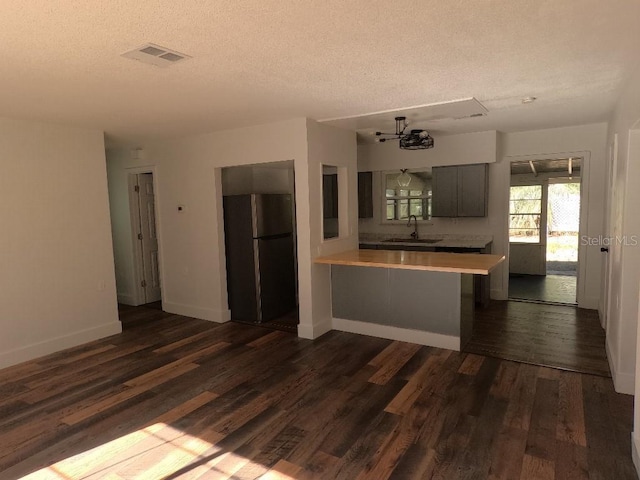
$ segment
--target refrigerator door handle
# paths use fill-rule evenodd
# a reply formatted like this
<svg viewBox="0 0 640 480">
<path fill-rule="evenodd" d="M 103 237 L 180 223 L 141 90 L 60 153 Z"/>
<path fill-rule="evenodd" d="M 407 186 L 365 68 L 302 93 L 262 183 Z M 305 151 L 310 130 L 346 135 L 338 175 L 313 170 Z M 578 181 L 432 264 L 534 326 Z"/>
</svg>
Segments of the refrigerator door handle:
<svg viewBox="0 0 640 480">
<path fill-rule="evenodd" d="M 256 316 L 257 322 L 263 322 L 262 295 L 261 289 L 260 266 L 260 255 L 259 240 L 255 238 L 253 240 L 253 245 L 254 265 L 255 273 L 254 277 L 255 281 L 255 285 L 256 303 L 257 309 Z"/>
</svg>

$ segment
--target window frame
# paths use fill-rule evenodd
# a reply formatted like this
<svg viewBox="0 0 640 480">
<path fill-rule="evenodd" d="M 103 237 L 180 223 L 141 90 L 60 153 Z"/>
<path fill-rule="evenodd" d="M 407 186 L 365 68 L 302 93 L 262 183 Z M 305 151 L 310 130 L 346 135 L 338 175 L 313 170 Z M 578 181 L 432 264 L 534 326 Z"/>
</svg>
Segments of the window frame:
<svg viewBox="0 0 640 480">
<path fill-rule="evenodd" d="M 388 170 L 381 171 L 379 188 L 381 200 L 381 218 L 380 223 L 388 225 L 397 224 L 401 224 L 406 225 L 409 217 L 405 219 L 387 219 L 387 213 L 388 201 L 395 201 L 395 206 L 396 216 L 398 216 L 398 211 L 401 201 L 408 201 L 409 215 L 411 215 L 410 210 L 411 200 L 419 200 L 423 202 L 429 216 L 427 219 L 417 219 L 418 223 L 423 224 L 432 224 L 431 210 L 432 208 L 432 190 L 420 195 L 406 195 L 408 196 L 396 195 L 387 198 L 387 175 L 400 175 L 400 169 Z M 409 174 L 428 173 L 432 179 L 431 168 L 408 169 Z M 408 193 L 412 190 L 407 187 Z"/>
<path fill-rule="evenodd" d="M 521 182 L 511 183 L 509 187 L 508 218 L 508 238 L 510 244 L 523 245 L 546 245 L 546 199 L 547 195 L 545 186 L 543 182 L 529 182 L 519 183 Z M 520 199 L 518 200 L 533 201 L 537 201 L 540 205 L 539 213 L 512 213 L 511 209 L 512 205 L 511 190 L 514 187 L 528 187 L 527 186 L 540 187 L 540 198 L 536 199 Z M 511 240 L 511 232 L 518 229 L 511 228 L 511 215 L 522 215 L 539 216 L 539 225 L 537 229 L 538 233 L 538 237 L 537 241 L 515 241 Z"/>
</svg>

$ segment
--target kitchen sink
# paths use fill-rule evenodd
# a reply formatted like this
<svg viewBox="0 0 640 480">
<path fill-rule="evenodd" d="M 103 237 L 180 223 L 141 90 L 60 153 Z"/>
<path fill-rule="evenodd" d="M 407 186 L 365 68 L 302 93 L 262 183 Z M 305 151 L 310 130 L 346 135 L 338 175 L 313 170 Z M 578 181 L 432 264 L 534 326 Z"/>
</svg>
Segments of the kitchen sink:
<svg viewBox="0 0 640 480">
<path fill-rule="evenodd" d="M 418 239 L 408 238 L 410 239 L 404 238 L 391 238 L 393 239 L 388 239 L 383 241 L 383 243 L 388 243 L 386 242 L 395 243 L 415 243 L 430 244 L 437 243 L 442 241 L 442 239 Z"/>
</svg>

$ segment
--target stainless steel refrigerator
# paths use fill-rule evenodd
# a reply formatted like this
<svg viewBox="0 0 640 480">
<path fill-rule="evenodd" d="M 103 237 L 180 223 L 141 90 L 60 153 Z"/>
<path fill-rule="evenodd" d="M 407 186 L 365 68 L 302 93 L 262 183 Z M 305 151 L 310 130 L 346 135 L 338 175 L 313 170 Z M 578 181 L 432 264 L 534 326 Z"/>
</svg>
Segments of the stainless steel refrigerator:
<svg viewBox="0 0 640 480">
<path fill-rule="evenodd" d="M 227 272 L 228 296 L 232 319 L 255 322 L 264 322 L 281 316 L 290 312 L 296 308 L 295 264 L 293 238 L 293 211 L 291 194 L 250 194 L 223 196 Z"/>
</svg>

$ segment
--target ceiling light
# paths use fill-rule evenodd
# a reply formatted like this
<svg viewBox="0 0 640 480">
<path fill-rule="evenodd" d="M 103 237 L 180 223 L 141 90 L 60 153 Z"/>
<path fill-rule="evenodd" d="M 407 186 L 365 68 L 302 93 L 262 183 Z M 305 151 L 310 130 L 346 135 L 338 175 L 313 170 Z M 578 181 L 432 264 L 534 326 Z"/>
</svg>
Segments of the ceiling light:
<svg viewBox="0 0 640 480">
<path fill-rule="evenodd" d="M 537 97 L 531 96 L 527 96 L 529 97 L 525 97 L 521 100 L 523 104 L 526 104 L 535 102 L 537 99 Z"/>
<path fill-rule="evenodd" d="M 386 142 L 387 140 L 398 139 L 400 148 L 410 150 L 428 149 L 434 147 L 434 140 L 426 130 L 415 129 L 410 131 L 409 133 L 405 133 L 408 123 L 405 117 L 395 117 L 396 125 L 396 129 L 395 133 L 389 133 L 377 132 L 374 134 L 378 137 L 390 137 L 388 138 L 379 138 L 378 142 Z"/>
<path fill-rule="evenodd" d="M 408 169 L 401 169 L 401 173 L 396 179 L 397 182 L 400 187 L 408 187 L 411 182 L 412 178 L 412 176 L 408 173 L 407 172 Z"/>
</svg>

